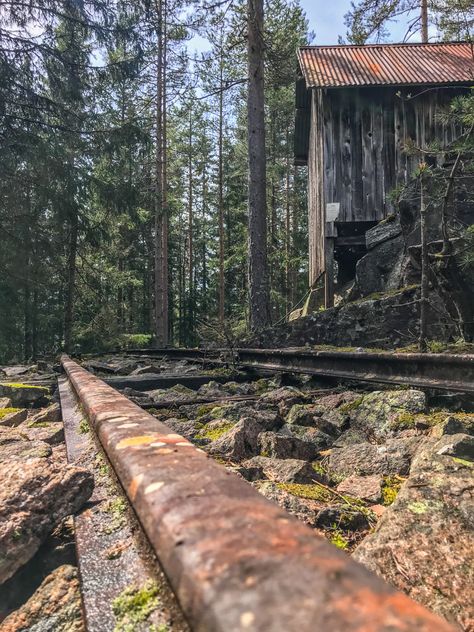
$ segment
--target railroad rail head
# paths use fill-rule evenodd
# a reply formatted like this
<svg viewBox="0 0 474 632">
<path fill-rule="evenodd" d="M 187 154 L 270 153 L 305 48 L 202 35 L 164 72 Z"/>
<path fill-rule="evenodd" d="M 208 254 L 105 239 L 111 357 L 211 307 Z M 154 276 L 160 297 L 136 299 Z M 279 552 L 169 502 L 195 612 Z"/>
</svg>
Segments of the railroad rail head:
<svg viewBox="0 0 474 632">
<path fill-rule="evenodd" d="M 267 500 L 244 481 L 211 459 L 206 454 L 64 355 L 62 365 L 124 489 L 193 629 L 200 632 L 263 631 L 280 632 L 326 630 L 333 632 L 392 632 L 396 631 L 445 632 L 454 628 L 387 584 L 277 506 Z"/>
<path fill-rule="evenodd" d="M 148 354 L 154 354 L 170 358 L 200 362 L 204 359 L 209 364 L 215 363 L 221 365 L 226 361 L 235 367 L 278 372 L 296 373 L 373 383 L 382 383 L 414 386 L 412 387 L 474 394 L 474 354 L 430 353 L 411 353 L 323 350 L 300 348 L 258 349 L 246 348 L 205 350 L 198 349 L 170 348 L 166 349 L 147 350 Z"/>
</svg>

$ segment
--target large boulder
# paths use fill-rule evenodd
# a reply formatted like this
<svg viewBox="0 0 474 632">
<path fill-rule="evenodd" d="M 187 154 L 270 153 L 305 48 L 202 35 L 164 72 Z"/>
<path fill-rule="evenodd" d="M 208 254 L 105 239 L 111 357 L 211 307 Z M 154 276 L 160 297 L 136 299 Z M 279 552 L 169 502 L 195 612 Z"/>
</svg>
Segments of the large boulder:
<svg viewBox="0 0 474 632">
<path fill-rule="evenodd" d="M 44 579 L 41 585 L 25 604 L 6 618 L 1 625 L 1 632 L 84 632 L 85 628 L 82 617 L 80 589 L 77 570 L 74 566 L 64 565 L 59 567 Z"/>
<path fill-rule="evenodd" d="M 379 445 L 366 442 L 357 444 L 348 445 L 341 448 L 332 448 L 328 463 L 328 469 L 333 473 L 340 476 L 349 476 L 353 474 L 364 476 L 377 474 L 384 475 L 399 474 L 404 475 L 408 473 L 411 461 L 422 439 L 418 437 L 402 437 L 395 439 L 389 439 L 385 444 Z"/>
<path fill-rule="evenodd" d="M 349 299 L 354 300 L 374 293 L 395 290 L 400 286 L 401 275 L 405 253 L 405 244 L 400 223 L 395 218 L 392 222 L 385 220 L 366 233 L 366 243 L 368 251 L 356 264 L 356 275 L 354 285 Z"/>
<path fill-rule="evenodd" d="M 17 383 L 0 383 L 0 397 L 9 397 L 14 407 L 25 407 L 42 405 L 48 401 L 49 389 L 45 387 L 27 384 Z"/>
<path fill-rule="evenodd" d="M 464 448 L 468 442 L 467 435 L 450 435 L 427 441 L 414 459 L 408 479 L 401 489 L 394 503 L 385 511 L 374 532 L 365 539 L 355 552 L 354 557 L 360 562 L 383 577 L 391 584 L 437 613 L 458 624 L 464 630 L 474 630 L 474 462 Z"/>
<path fill-rule="evenodd" d="M 383 439 L 401 427 L 413 425 L 414 419 L 413 415 L 424 412 L 426 408 L 426 395 L 421 391 L 412 389 L 401 390 L 373 391 L 364 396 L 351 412 L 351 427 L 359 428 L 365 432 L 368 438 Z"/>
<path fill-rule="evenodd" d="M 406 345 L 409 340 L 416 340 L 419 330 L 419 287 L 411 286 L 383 294 L 376 294 L 366 298 L 354 301 L 303 317 L 286 324 L 263 331 L 247 342 L 248 346 L 260 346 L 266 348 L 274 348 L 310 345 L 328 345 L 358 347 L 374 347 L 388 349 Z M 432 291 L 428 308 L 428 337 L 434 339 L 450 339 L 460 336 L 457 327 L 450 317 L 441 298 Z"/>
<path fill-rule="evenodd" d="M 8 579 L 35 554 L 39 547 L 51 531 L 64 517 L 77 511 L 91 495 L 93 488 L 93 476 L 88 470 L 73 466 L 59 466 L 39 458 L 25 461 L 9 460 L 0 464 L 0 478 L 2 482 L 0 489 L 0 585 Z"/>
</svg>

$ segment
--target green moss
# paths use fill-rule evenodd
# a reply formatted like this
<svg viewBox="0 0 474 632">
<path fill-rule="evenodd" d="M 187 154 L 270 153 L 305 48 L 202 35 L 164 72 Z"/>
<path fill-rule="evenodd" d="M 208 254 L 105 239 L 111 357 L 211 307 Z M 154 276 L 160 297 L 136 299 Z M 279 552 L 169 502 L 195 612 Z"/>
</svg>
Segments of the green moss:
<svg viewBox="0 0 474 632">
<path fill-rule="evenodd" d="M 20 529 L 15 529 L 12 535 L 12 539 L 14 540 L 18 540 L 21 539 L 22 535 L 23 535 Z"/>
<path fill-rule="evenodd" d="M 102 454 L 98 454 L 95 459 L 95 464 L 94 464 L 99 476 L 104 477 L 108 476 L 109 474 L 109 467 L 107 463 L 106 463 Z"/>
<path fill-rule="evenodd" d="M 113 600 L 112 605 L 113 612 L 116 618 L 116 624 L 114 628 L 114 632 L 135 632 L 137 625 L 147 620 L 159 604 L 159 590 L 157 585 L 153 582 L 149 581 L 140 588 L 133 586 L 126 588 L 118 597 Z"/>
<path fill-rule="evenodd" d="M 394 419 L 390 423 L 390 429 L 404 429 L 414 427 L 416 424 L 416 420 L 415 416 L 407 411 L 403 411 L 398 413 Z"/>
<path fill-rule="evenodd" d="M 279 483 L 278 483 L 277 484 L 278 488 L 295 496 L 302 498 L 314 500 L 327 501 L 332 498 L 332 494 L 326 489 L 316 484 Z"/>
<path fill-rule="evenodd" d="M 409 291 L 415 290 L 419 288 L 419 284 L 415 284 L 400 288 L 383 292 L 375 292 L 366 296 L 351 302 L 350 304 L 357 304 L 373 300 L 380 300 L 391 297 L 399 295 Z"/>
<path fill-rule="evenodd" d="M 312 468 L 316 471 L 315 472 L 322 476 L 326 476 L 327 474 L 327 472 L 323 465 L 322 466 L 321 462 L 316 461 L 312 463 L 311 464 Z"/>
<path fill-rule="evenodd" d="M 331 543 L 341 550 L 347 550 L 349 546 L 349 542 L 347 538 L 340 529 L 336 529 L 331 535 L 329 539 Z"/>
<path fill-rule="evenodd" d="M 31 428 L 42 428 L 49 427 L 50 423 L 52 423 L 53 422 L 43 421 L 38 421 L 36 422 L 32 422 L 28 423 L 28 427 Z"/>
<path fill-rule="evenodd" d="M 396 476 L 387 476 L 383 478 L 382 491 L 382 501 L 383 505 L 388 506 L 392 504 L 395 500 L 398 494 L 402 484 L 404 480 L 400 477 Z"/>
<path fill-rule="evenodd" d="M 88 422 L 86 419 L 82 419 L 79 424 L 78 429 L 78 430 L 80 434 L 86 434 L 90 431 L 90 427 Z"/>
<path fill-rule="evenodd" d="M 0 386 L 4 386 L 12 388 L 19 388 L 36 389 L 44 391 L 47 394 L 48 390 L 46 387 L 28 384 L 20 383 L 7 383 L 1 382 Z"/>
<path fill-rule="evenodd" d="M 453 461 L 459 464 L 467 467 L 474 468 L 474 462 L 470 461 L 457 457 L 452 457 Z"/>
<path fill-rule="evenodd" d="M 208 425 L 204 426 L 196 436 L 196 438 L 201 439 L 209 439 L 214 441 L 222 436 L 226 433 L 233 428 L 234 424 L 230 423 L 224 423 L 217 427 L 213 427 L 209 428 Z"/>
<path fill-rule="evenodd" d="M 421 501 L 416 501 L 408 505 L 408 509 L 413 513 L 420 515 L 425 513 L 428 509 L 428 505 L 425 503 Z"/>
<path fill-rule="evenodd" d="M 459 340 L 453 343 L 448 343 L 436 340 L 427 341 L 427 348 L 429 352 L 434 353 L 468 354 L 474 354 L 474 343 L 470 343 L 463 340 Z M 397 353 L 419 353 L 419 345 L 415 343 L 410 345 L 396 349 Z"/>
<path fill-rule="evenodd" d="M 212 419 L 222 419 L 224 415 L 224 408 L 221 406 L 216 406 L 211 409 L 211 410 L 209 414 Z"/>
<path fill-rule="evenodd" d="M 261 449 L 260 456 L 262 456 L 268 458 L 270 458 L 270 452 L 269 454 L 268 450 L 263 449 L 262 451 Z"/>
<path fill-rule="evenodd" d="M 348 412 L 358 409 L 361 404 L 363 400 L 363 396 L 351 402 L 346 403 L 339 406 L 338 410 L 342 412 Z"/>
<path fill-rule="evenodd" d="M 203 404 L 198 407 L 196 413 L 196 417 L 199 418 L 204 416 L 211 412 L 215 407 L 214 404 Z"/>
<path fill-rule="evenodd" d="M 4 408 L 0 409 L 0 419 L 2 419 L 8 415 L 17 412 L 21 410 L 20 408 L 15 408 L 12 407 L 8 408 Z"/>
<path fill-rule="evenodd" d="M 111 519 L 102 532 L 109 534 L 114 532 L 120 529 L 125 525 L 126 521 L 125 515 L 127 510 L 127 504 L 123 498 L 119 497 L 108 502 L 104 509 L 107 513 L 111 514 Z"/>
</svg>

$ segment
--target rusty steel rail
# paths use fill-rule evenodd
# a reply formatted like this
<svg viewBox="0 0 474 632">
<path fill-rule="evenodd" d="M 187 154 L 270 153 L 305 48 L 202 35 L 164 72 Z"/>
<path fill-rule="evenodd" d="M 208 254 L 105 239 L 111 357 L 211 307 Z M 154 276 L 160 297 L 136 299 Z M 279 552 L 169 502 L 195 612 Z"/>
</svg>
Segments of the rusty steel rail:
<svg viewBox="0 0 474 632">
<path fill-rule="evenodd" d="M 226 358 L 231 358 L 232 364 L 237 367 L 278 372 L 299 373 L 367 382 L 406 385 L 420 388 L 470 393 L 474 393 L 474 355 L 466 354 L 373 352 L 321 351 L 302 348 L 262 349 L 238 348 L 231 351 L 223 349 L 216 350 L 176 349 L 147 350 L 149 354 L 155 353 L 173 358 L 187 359 L 193 361 L 202 361 L 204 357 L 207 363 L 222 364 Z"/>
<path fill-rule="evenodd" d="M 286 349 L 237 349 L 238 365 L 269 370 L 294 372 L 361 381 L 409 385 L 414 387 L 474 393 L 474 355 L 371 352 L 314 351 L 295 348 Z"/>
<path fill-rule="evenodd" d="M 336 632 L 454 631 L 450 625 L 391 587 L 280 508 L 263 497 L 247 483 L 210 458 L 203 452 L 64 355 L 61 363 L 109 459 L 175 592 L 192 629 L 199 632 L 313 632 L 317 630 Z"/>
</svg>

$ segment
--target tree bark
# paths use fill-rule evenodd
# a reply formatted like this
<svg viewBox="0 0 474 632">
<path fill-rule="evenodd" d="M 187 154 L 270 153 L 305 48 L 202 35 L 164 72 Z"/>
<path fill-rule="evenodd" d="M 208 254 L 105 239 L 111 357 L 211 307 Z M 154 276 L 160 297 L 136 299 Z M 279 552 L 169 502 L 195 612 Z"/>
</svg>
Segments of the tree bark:
<svg viewBox="0 0 474 632">
<path fill-rule="evenodd" d="M 428 43 L 428 11 L 427 0 L 421 0 L 421 38 L 423 43 Z"/>
<path fill-rule="evenodd" d="M 269 324 L 270 320 L 269 292 L 268 285 L 266 195 L 266 164 L 264 102 L 264 69 L 263 56 L 264 52 L 263 31 L 263 0 L 248 0 L 248 138 L 249 172 L 248 229 L 248 247 L 249 265 L 248 269 L 249 287 L 249 322 L 251 330 L 258 330 Z"/>
<path fill-rule="evenodd" d="M 225 273 L 224 269 L 225 257 L 224 232 L 224 212 L 223 189 L 223 94 L 224 90 L 223 79 L 223 57 L 221 48 L 220 64 L 219 119 L 218 144 L 218 208 L 219 238 L 219 307 L 218 311 L 219 323 L 223 325 L 225 317 Z"/>
<path fill-rule="evenodd" d="M 163 5 L 162 0 L 157 0 L 155 7 L 157 15 L 157 65 L 156 80 L 155 153 L 155 225 L 154 236 L 155 240 L 154 257 L 154 271 L 155 343 L 157 347 L 167 346 L 167 301 L 164 296 L 167 292 L 167 279 L 164 274 L 165 262 L 168 254 L 164 252 L 165 234 L 167 238 L 167 224 L 164 217 L 164 198 L 163 163 L 164 159 L 163 144 L 163 89 L 164 79 L 163 56 Z"/>
<path fill-rule="evenodd" d="M 427 239 L 426 210 L 424 184 L 424 175 L 422 170 L 420 177 L 420 223 L 421 245 L 421 277 L 420 300 L 419 345 L 420 352 L 425 352 L 427 348 L 427 318 L 428 296 L 428 267 L 429 263 L 428 258 Z"/>
<path fill-rule="evenodd" d="M 69 242 L 67 261 L 67 275 L 66 296 L 64 318 L 64 350 L 69 354 L 72 349 L 72 330 L 74 310 L 75 292 L 76 266 L 77 251 L 78 231 L 78 217 L 77 210 L 74 209 L 70 219 Z"/>
</svg>

